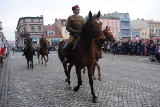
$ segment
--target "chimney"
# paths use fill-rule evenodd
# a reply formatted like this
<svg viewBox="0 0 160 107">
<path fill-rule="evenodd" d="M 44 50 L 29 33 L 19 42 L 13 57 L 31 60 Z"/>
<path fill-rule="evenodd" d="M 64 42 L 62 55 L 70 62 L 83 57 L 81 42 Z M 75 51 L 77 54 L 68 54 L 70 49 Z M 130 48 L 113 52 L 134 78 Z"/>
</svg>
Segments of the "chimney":
<svg viewBox="0 0 160 107">
<path fill-rule="evenodd" d="M 43 17 L 43 15 L 40 15 L 40 17 Z"/>
<path fill-rule="evenodd" d="M 55 24 L 57 21 L 57 17 L 55 20 Z"/>
</svg>

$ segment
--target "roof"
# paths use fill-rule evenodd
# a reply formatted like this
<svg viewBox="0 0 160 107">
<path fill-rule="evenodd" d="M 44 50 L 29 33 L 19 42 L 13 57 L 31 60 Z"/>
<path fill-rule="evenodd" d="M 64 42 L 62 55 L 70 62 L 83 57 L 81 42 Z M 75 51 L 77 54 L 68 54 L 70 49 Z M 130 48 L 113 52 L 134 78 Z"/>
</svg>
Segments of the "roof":
<svg viewBox="0 0 160 107">
<path fill-rule="evenodd" d="M 20 20 L 25 19 L 43 19 L 43 16 L 38 17 L 40 16 L 36 17 L 23 17 L 19 18 L 18 23 L 16 29 L 18 29 L 18 26 L 20 22 Z"/>
<path fill-rule="evenodd" d="M 62 35 L 59 30 L 57 26 L 55 25 L 57 24 L 54 24 L 50 25 L 44 25 L 44 37 L 51 38 L 63 38 Z M 55 35 L 51 36 L 47 35 L 47 33 L 45 33 L 49 30 L 50 30 L 54 31 Z"/>
</svg>

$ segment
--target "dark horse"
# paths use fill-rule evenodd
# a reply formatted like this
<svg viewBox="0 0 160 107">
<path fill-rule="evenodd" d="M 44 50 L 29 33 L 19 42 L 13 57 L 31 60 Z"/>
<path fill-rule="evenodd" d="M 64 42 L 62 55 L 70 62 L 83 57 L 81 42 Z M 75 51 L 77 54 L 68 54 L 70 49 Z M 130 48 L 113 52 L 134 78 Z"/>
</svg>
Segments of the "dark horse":
<svg viewBox="0 0 160 107">
<path fill-rule="evenodd" d="M 110 32 L 110 27 L 106 26 L 105 30 L 104 28 L 103 30 L 103 34 L 97 38 L 95 39 L 94 40 L 94 49 L 96 58 L 94 62 L 94 63 L 93 78 L 96 79 L 95 74 L 95 69 L 97 66 L 98 72 L 98 80 L 101 81 L 102 79 L 100 70 L 100 66 L 98 62 L 102 55 L 102 47 L 106 40 L 106 42 L 114 42 L 115 39 L 114 38 L 112 34 L 112 32 Z M 83 70 L 83 73 L 85 73 L 85 67 Z"/>
<path fill-rule="evenodd" d="M 26 46 L 26 50 L 25 48 L 24 54 L 27 60 L 28 68 L 31 67 L 33 70 L 33 58 L 34 50 L 31 44 L 27 43 Z"/>
<path fill-rule="evenodd" d="M 93 73 L 94 62 L 96 58 L 94 50 L 94 39 L 98 38 L 102 34 L 102 24 L 99 20 L 100 14 L 100 10 L 96 16 L 92 16 L 92 12 L 90 10 L 89 15 L 89 17 L 84 26 L 83 31 L 82 29 L 82 34 L 76 46 L 76 49 L 74 50 L 71 49 L 70 52 L 71 56 L 67 58 L 69 59 L 68 62 L 64 63 L 63 61 L 65 57 L 65 52 L 63 48 L 64 44 L 65 44 L 63 40 L 59 45 L 58 51 L 58 55 L 63 65 L 65 73 L 67 77 L 68 84 L 70 85 L 70 70 L 73 65 L 75 65 L 76 69 L 76 71 L 78 79 L 78 84 L 74 89 L 75 92 L 79 90 L 79 89 L 82 84 L 81 74 L 81 70 L 85 67 L 87 67 L 88 72 L 89 82 L 91 89 L 91 91 L 93 102 L 97 102 L 97 98 L 95 94 L 93 85 L 93 81 L 92 77 Z M 67 63 L 71 63 L 70 64 L 67 70 Z"/>
<path fill-rule="evenodd" d="M 41 54 L 41 62 L 43 65 L 43 58 L 45 62 L 45 65 L 47 65 L 48 59 L 48 50 L 46 42 L 44 45 L 39 48 L 37 52 L 38 61 L 40 64 L 40 58 L 39 58 Z"/>
</svg>

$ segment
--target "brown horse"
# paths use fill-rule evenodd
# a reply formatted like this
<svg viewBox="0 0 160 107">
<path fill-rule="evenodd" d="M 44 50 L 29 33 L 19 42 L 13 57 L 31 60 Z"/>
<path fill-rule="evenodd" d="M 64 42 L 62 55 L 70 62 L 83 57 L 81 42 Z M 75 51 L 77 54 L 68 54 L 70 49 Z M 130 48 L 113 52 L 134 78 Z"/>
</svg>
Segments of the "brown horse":
<svg viewBox="0 0 160 107">
<path fill-rule="evenodd" d="M 41 62 L 43 65 L 43 58 L 45 62 L 45 64 L 46 66 L 49 59 L 48 58 L 48 49 L 47 44 L 45 44 L 39 48 L 37 52 L 38 61 L 40 64 L 40 58 L 39 58 L 41 54 Z"/>
<path fill-rule="evenodd" d="M 68 71 L 67 68 L 67 63 L 64 63 L 63 61 L 65 57 L 64 51 L 63 48 L 64 42 L 61 42 L 59 45 L 58 51 L 58 55 L 60 59 L 63 64 L 64 70 L 67 77 L 67 80 L 70 86 L 70 70 L 72 66 L 75 65 L 76 69 L 76 71 L 78 79 L 78 84 L 74 89 L 75 92 L 79 90 L 79 89 L 82 84 L 81 74 L 81 70 L 86 66 L 88 71 L 89 82 L 91 89 L 91 91 L 93 102 L 97 102 L 97 98 L 94 91 L 93 82 L 92 76 L 93 74 L 94 61 L 96 58 L 94 50 L 94 39 L 98 38 L 102 33 L 103 35 L 101 28 L 102 30 L 102 22 L 101 24 L 99 20 L 100 14 L 100 10 L 96 16 L 92 16 L 92 12 L 90 10 L 89 15 L 89 17 L 84 26 L 83 31 L 82 29 L 82 34 L 76 46 L 76 49 L 72 50 L 71 48 L 70 53 L 70 57 L 68 57 L 68 64 L 69 62 L 71 67 L 68 67 Z"/>
<path fill-rule="evenodd" d="M 101 50 L 103 45 L 105 41 L 108 42 L 108 41 L 113 42 L 114 42 L 114 38 L 112 34 L 112 32 L 110 32 L 110 29 L 107 25 L 106 27 L 103 31 L 103 34 L 98 38 L 94 40 L 94 49 L 96 57 L 95 61 L 94 62 L 93 78 L 96 79 L 95 74 L 95 67 L 97 67 L 98 71 L 98 80 L 101 81 L 102 79 L 100 70 L 100 66 L 98 62 L 102 55 L 102 50 Z M 85 67 L 83 70 L 83 73 L 85 73 Z"/>
<path fill-rule="evenodd" d="M 110 32 L 110 29 L 107 25 L 106 27 L 103 31 L 103 35 L 102 35 L 98 38 L 94 40 L 94 48 L 96 56 L 96 58 L 94 62 L 96 63 L 94 63 L 93 78 L 96 79 L 95 74 L 95 67 L 97 67 L 98 71 L 98 80 L 101 81 L 102 79 L 100 70 L 100 66 L 98 62 L 102 55 L 102 50 L 101 50 L 104 43 L 105 41 L 109 42 L 107 41 L 114 42 L 114 38 L 112 34 L 112 32 Z"/>
</svg>

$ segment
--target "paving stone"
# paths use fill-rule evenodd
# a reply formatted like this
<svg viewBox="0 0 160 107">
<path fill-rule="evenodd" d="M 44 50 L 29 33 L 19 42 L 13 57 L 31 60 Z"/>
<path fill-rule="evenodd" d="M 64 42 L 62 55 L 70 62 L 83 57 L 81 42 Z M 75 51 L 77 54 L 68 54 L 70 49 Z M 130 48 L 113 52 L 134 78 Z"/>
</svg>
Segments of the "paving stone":
<svg viewBox="0 0 160 107">
<path fill-rule="evenodd" d="M 3 107 L 6 107 L 52 107 L 105 107 L 160 107 L 160 64 L 155 63 L 149 61 L 148 57 L 142 56 L 117 55 L 107 54 L 103 54 L 103 58 L 99 60 L 101 67 L 102 81 L 94 80 L 94 89 L 99 101 L 98 103 L 93 103 L 92 98 L 91 91 L 88 79 L 88 73 L 82 74 L 82 85 L 78 91 L 74 92 L 73 90 L 69 90 L 68 83 L 64 82 L 66 77 L 61 63 L 58 58 L 57 52 L 52 50 L 50 55 L 49 53 L 49 61 L 46 67 L 44 64 L 38 63 L 37 57 L 34 57 L 34 69 L 27 69 L 27 65 L 25 57 L 21 56 L 23 53 L 16 53 L 8 58 L 8 65 L 6 69 L 6 73 L 3 90 L 3 96 L 0 97 L 3 98 L 3 103 L 9 104 Z M 71 72 L 71 79 L 72 85 L 77 86 L 77 78 L 74 66 Z M 97 69 L 95 72 L 97 73 Z"/>
</svg>

